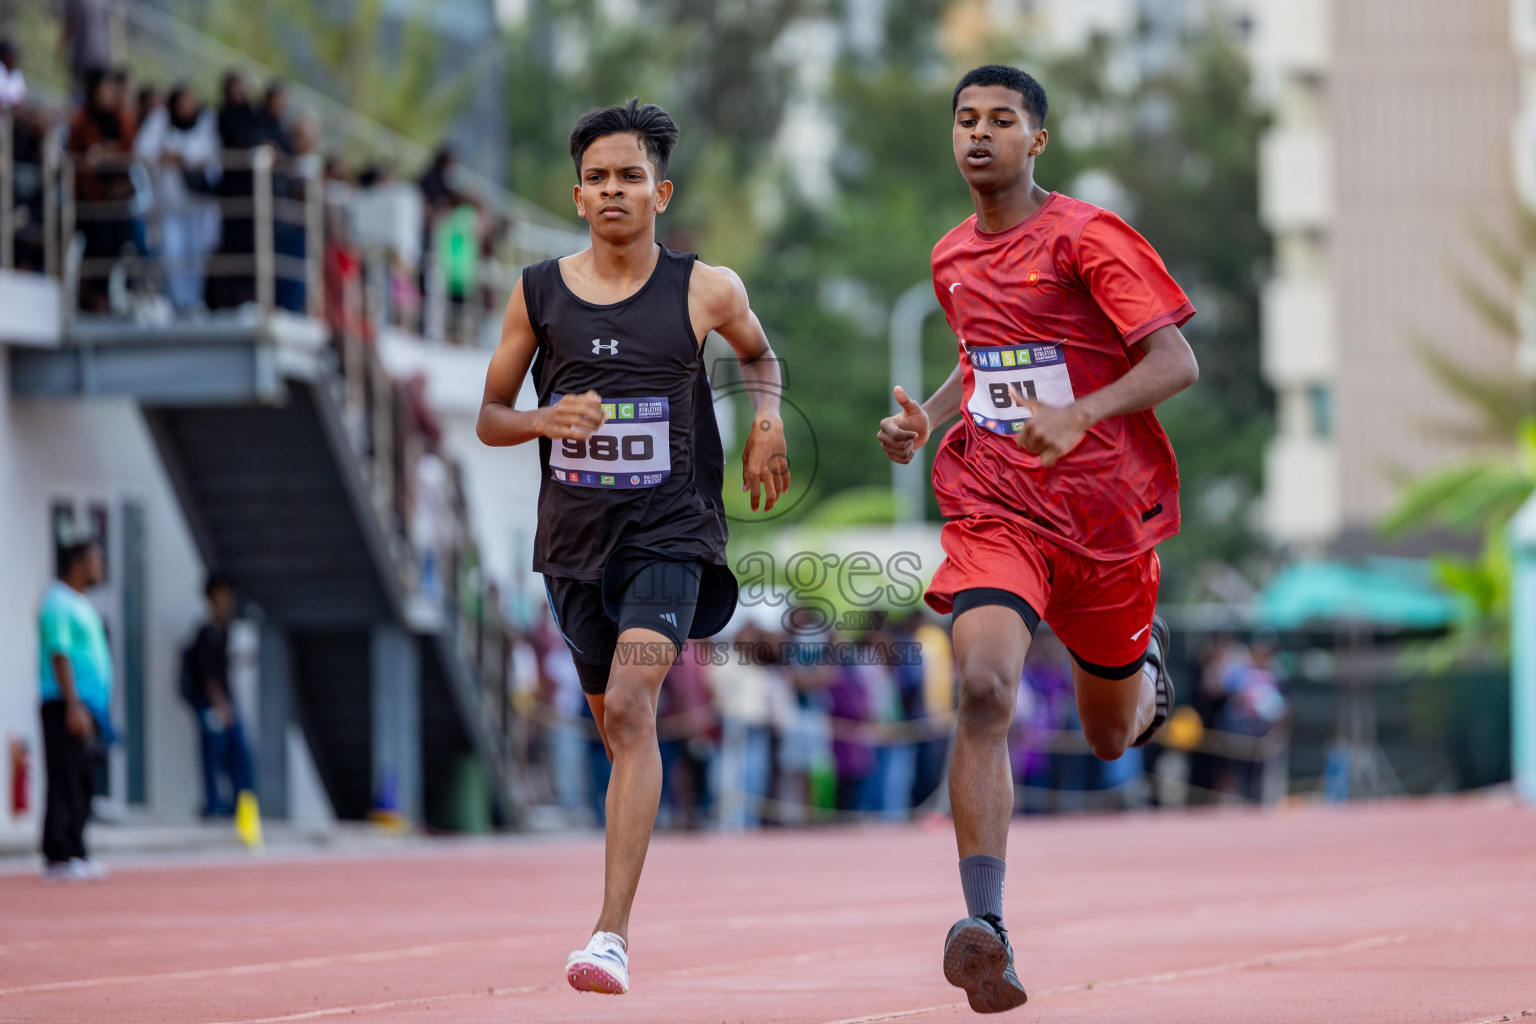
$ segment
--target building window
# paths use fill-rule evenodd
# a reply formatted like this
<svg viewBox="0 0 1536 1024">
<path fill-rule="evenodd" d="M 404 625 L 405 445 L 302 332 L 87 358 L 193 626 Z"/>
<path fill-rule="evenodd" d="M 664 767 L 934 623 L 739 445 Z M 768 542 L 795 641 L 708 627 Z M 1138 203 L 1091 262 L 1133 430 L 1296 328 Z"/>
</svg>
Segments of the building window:
<svg viewBox="0 0 1536 1024">
<path fill-rule="evenodd" d="M 1313 384 L 1308 387 L 1308 401 L 1312 435 L 1317 438 L 1328 438 L 1332 436 L 1333 428 L 1333 404 L 1331 387 L 1323 384 Z"/>
</svg>

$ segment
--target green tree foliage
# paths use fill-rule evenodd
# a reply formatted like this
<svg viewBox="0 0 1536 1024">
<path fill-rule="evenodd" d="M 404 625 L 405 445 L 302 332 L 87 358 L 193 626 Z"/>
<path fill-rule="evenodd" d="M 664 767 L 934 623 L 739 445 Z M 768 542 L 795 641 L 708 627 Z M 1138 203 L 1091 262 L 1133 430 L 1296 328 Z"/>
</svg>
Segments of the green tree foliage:
<svg viewBox="0 0 1536 1024">
<path fill-rule="evenodd" d="M 1053 143 L 1067 150 L 1063 171 L 1070 175 L 1095 168 L 1109 173 L 1127 194 L 1129 220 L 1155 247 L 1199 310 L 1184 330 L 1202 366 L 1200 384 L 1157 410 L 1179 456 L 1184 532 L 1160 549 L 1176 592 L 1183 571 L 1212 559 L 1240 566 L 1258 547 L 1250 525 L 1261 482 L 1264 445 L 1273 432 L 1273 400 L 1260 372 L 1259 283 L 1269 258 L 1269 239 L 1258 218 L 1257 156 L 1265 115 L 1253 104 L 1246 60 L 1229 38 L 1215 30 L 1192 43 L 1178 67 L 1145 81 L 1126 94 L 1105 87 L 1102 43 L 1054 71 L 1066 88 L 1058 89 L 1059 131 Z M 1074 181 L 1043 162 L 1053 187 L 1069 189 Z"/>
<path fill-rule="evenodd" d="M 489 43 L 483 57 L 462 68 L 443 67 L 437 37 L 424 12 L 413 13 L 394 33 L 386 16 L 387 0 L 346 0 L 340 3 L 317 4 L 309 0 L 213 0 L 188 7 L 181 15 L 218 40 L 289 78 L 305 83 L 363 115 L 424 146 L 439 144 L 473 92 L 477 75 L 487 68 L 495 46 Z"/>
<path fill-rule="evenodd" d="M 634 24 L 604 24 L 592 0 L 546 0 L 516 33 L 508 95 L 513 127 L 515 188 L 555 209 L 568 209 L 574 176 L 566 154 L 566 134 L 581 111 L 637 94 L 663 104 L 679 119 L 684 135 L 671 172 L 679 192 L 662 224 L 663 240 L 741 271 L 777 351 L 788 362 L 789 396 L 810 418 L 819 444 L 815 494 L 803 511 L 845 489 L 888 487 L 891 472 L 873 437 L 878 421 L 889 410 L 888 313 L 902 291 L 927 279 L 933 243 L 973 211 L 950 148 L 950 96 L 959 73 L 990 58 L 1034 67 L 1051 95 L 1053 140 L 1036 173 L 1044 185 L 1070 193 L 1089 168 L 1110 176 L 1127 198 L 1130 219 L 1157 247 L 1201 310 L 1188 332 L 1205 372 L 1199 388 L 1162 409 L 1184 476 L 1186 535 L 1167 549 L 1170 570 L 1214 557 L 1237 563 L 1256 547 L 1247 525 L 1271 423 L 1271 401 L 1259 378 L 1257 292 L 1269 245 L 1257 217 L 1256 160 L 1262 118 L 1251 102 L 1246 65 L 1232 41 L 1213 31 L 1177 70 L 1121 90 L 1107 83 L 1108 40 L 1074 58 L 1037 62 L 1018 40 L 989 39 L 990 52 L 955 59 L 938 51 L 936 26 L 947 4 L 939 0 L 892 5 L 883 45 L 874 56 L 839 58 L 819 109 L 831 141 L 832 198 L 802 196 L 776 145 L 795 84 L 775 42 L 813 4 L 799 0 L 703 4 L 688 0 L 654 0 Z M 956 341 L 937 314 L 926 324 L 924 378 L 909 390 L 931 392 L 956 364 Z M 560 25 L 581 24 L 578 48 L 561 41 Z"/>
<path fill-rule="evenodd" d="M 512 128 L 511 187 L 552 210 L 570 211 L 575 174 L 569 158 L 568 132 L 583 112 L 635 96 L 663 105 L 679 122 L 684 136 L 668 174 L 681 186 L 661 229 L 668 244 L 697 249 L 708 259 L 747 272 L 764 251 L 760 221 L 754 206 L 774 178 L 767 156 L 777 135 L 788 90 L 787 68 L 772 50 L 776 39 L 809 4 L 806 0 L 761 0 L 714 3 L 703 0 L 649 0 L 635 20 L 607 21 L 597 0 L 533 0 L 529 17 L 511 32 L 507 103 Z"/>
<path fill-rule="evenodd" d="M 1437 526 L 1480 538 L 1480 552 L 1472 558 L 1444 554 L 1434 560 L 1438 578 L 1449 590 L 1466 596 L 1477 614 L 1456 626 L 1447 638 L 1423 651 L 1429 667 L 1442 670 L 1457 662 L 1508 658 L 1512 579 L 1506 533 L 1511 518 L 1536 488 L 1536 384 L 1528 377 L 1464 366 L 1444 354 L 1425 337 L 1414 336 L 1412 345 L 1428 370 L 1447 391 L 1460 398 L 1471 419 L 1453 424 L 1435 424 L 1434 430 L 1485 446 L 1485 453 L 1452 463 L 1408 482 L 1382 524 L 1383 532 L 1394 537 Z M 1508 345 L 1512 359 L 1521 339 L 1519 301 L 1536 261 L 1536 215 L 1522 211 L 1513 245 L 1480 223 L 1472 227 L 1495 283 L 1459 267 L 1454 276 L 1464 300 L 1496 337 Z"/>
</svg>

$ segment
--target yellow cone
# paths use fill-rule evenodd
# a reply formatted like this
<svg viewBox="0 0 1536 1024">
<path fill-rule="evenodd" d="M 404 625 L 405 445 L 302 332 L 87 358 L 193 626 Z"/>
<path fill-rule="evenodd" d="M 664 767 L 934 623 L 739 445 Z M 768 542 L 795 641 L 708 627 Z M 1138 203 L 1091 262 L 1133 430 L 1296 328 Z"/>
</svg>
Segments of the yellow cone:
<svg viewBox="0 0 1536 1024">
<path fill-rule="evenodd" d="M 261 854 L 264 848 L 259 807 L 256 795 L 251 790 L 243 790 L 238 794 L 234 824 L 236 833 L 253 853 Z"/>
</svg>

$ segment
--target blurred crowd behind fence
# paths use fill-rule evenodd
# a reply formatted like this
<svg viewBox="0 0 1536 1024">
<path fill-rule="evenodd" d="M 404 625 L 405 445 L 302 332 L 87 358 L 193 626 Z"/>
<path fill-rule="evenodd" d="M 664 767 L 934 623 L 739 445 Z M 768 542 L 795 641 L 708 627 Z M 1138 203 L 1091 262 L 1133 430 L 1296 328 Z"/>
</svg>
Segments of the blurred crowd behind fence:
<svg viewBox="0 0 1536 1024">
<path fill-rule="evenodd" d="M 462 471 L 441 451 L 442 432 L 420 378 L 394 379 L 377 352 L 380 331 L 394 328 L 441 344 L 494 345 L 501 308 L 525 263 L 569 250 L 576 235 L 456 167 L 450 149 L 428 154 L 299 89 L 305 111 L 288 107 L 289 85 L 272 80 L 258 102 L 240 71 L 223 74 L 219 109 L 207 109 L 191 87 L 137 86 L 131 70 L 102 68 L 81 77 L 81 94 L 70 110 L 11 96 L 0 110 L 0 267 L 42 272 L 65 282 L 60 318 L 151 327 L 215 323 L 220 318 L 305 317 L 324 325 L 336 388 L 380 518 L 390 524 L 394 558 L 426 618 L 443 617 L 476 673 L 481 703 L 530 812 L 565 821 L 601 821 L 608 769 L 566 651 L 546 615 L 519 622 L 481 564 L 467 516 Z M 900 818 L 945 807 L 944 774 L 956 698 L 954 668 L 944 629 L 920 614 L 862 635 L 803 642 L 744 609 L 737 633 L 684 651 L 663 692 L 660 729 L 666 775 L 663 818 L 676 827 L 790 825 L 848 817 Z M 1292 729 L 1303 716 L 1333 721 L 1307 751 L 1306 783 L 1333 797 L 1403 787 L 1402 780 L 1360 774 L 1378 753 L 1375 691 L 1367 702 L 1332 685 L 1305 698 L 1307 674 L 1281 670 L 1272 637 L 1210 636 L 1201 651 L 1182 650 L 1176 674 L 1185 702 L 1159 744 L 1106 765 L 1091 757 L 1077 727 L 1066 652 L 1043 631 L 1022 680 L 1011 747 L 1019 811 L 1050 812 L 1233 800 L 1276 802 L 1289 792 Z M 867 650 L 918 649 L 916 662 L 877 657 L 827 665 L 807 652 L 842 639 Z M 136 39 L 168 39 L 185 30 L 149 7 L 126 6 Z M 376 153 L 354 171 L 339 155 L 324 156 L 316 113 L 339 124 L 351 153 Z M 414 162 L 419 178 L 403 181 L 392 167 Z M 1486 765 L 1471 775 L 1496 780 L 1500 768 Z M 199 40 L 197 53 L 219 53 L 211 41 Z"/>
</svg>

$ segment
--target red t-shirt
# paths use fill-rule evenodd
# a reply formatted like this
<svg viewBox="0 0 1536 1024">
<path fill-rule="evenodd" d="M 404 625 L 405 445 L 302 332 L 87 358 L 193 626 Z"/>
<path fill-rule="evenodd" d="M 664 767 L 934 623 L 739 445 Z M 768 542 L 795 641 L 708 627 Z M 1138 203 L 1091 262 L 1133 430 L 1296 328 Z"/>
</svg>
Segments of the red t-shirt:
<svg viewBox="0 0 1536 1024">
<path fill-rule="evenodd" d="M 1151 410 L 1106 419 L 1089 430 L 1077 446 L 1049 469 L 1013 441 L 1025 414 L 1008 395 L 1013 382 L 1048 405 L 1063 406 L 1120 378 L 1144 355 L 1135 344 L 1164 325 L 1184 325 L 1195 309 L 1146 240 L 1113 213 L 1054 192 L 1040 210 L 1005 232 L 978 231 L 974 215 L 952 230 L 932 250 L 932 271 L 936 293 L 959 340 L 964 395 L 961 420 L 945 436 L 934 461 L 933 482 L 943 515 L 995 514 L 1013 519 L 1089 557 L 1107 562 L 1133 557 L 1179 531 L 1178 469 L 1167 437 Z"/>
</svg>

